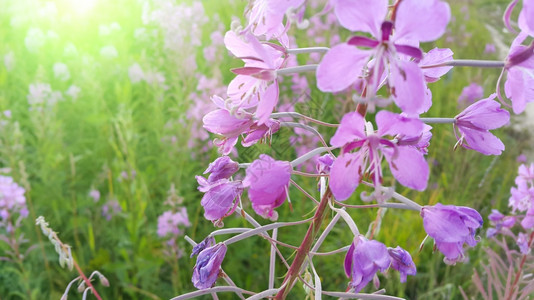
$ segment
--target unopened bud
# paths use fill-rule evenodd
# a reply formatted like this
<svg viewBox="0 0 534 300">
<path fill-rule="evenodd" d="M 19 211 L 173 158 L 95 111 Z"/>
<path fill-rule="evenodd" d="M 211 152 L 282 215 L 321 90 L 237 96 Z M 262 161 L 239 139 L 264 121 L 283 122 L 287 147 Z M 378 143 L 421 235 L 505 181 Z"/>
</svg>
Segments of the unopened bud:
<svg viewBox="0 0 534 300">
<path fill-rule="evenodd" d="M 100 274 L 99 277 L 99 279 L 102 285 L 106 287 L 109 287 L 110 286 L 109 282 L 106 277 Z"/>
<path fill-rule="evenodd" d="M 80 294 L 81 293 L 85 290 L 85 281 L 83 281 L 78 285 L 77 290 Z"/>
</svg>

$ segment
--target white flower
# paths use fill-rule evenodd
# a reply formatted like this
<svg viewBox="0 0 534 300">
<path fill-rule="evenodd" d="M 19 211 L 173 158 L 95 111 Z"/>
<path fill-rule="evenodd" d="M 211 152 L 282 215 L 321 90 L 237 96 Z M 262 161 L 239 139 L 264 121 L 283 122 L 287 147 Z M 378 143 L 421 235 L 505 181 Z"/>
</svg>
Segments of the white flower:
<svg viewBox="0 0 534 300">
<path fill-rule="evenodd" d="M 30 28 L 27 33 L 26 37 L 25 38 L 25 45 L 28 50 L 29 51 L 34 53 L 38 51 L 45 43 L 46 36 L 45 35 L 41 29 L 37 28 Z"/>
<path fill-rule="evenodd" d="M 107 59 L 110 59 L 115 58 L 118 56 L 118 52 L 114 46 L 113 45 L 109 45 L 101 48 L 100 53 L 101 56 Z"/>
<path fill-rule="evenodd" d="M 67 81 L 70 77 L 70 73 L 68 67 L 64 63 L 58 62 L 53 65 L 53 70 L 55 78 L 59 79 L 61 81 Z"/>
<path fill-rule="evenodd" d="M 137 83 L 145 79 L 145 75 L 142 69 L 138 63 L 134 63 L 128 70 L 128 74 L 131 82 L 133 84 Z"/>
<path fill-rule="evenodd" d="M 68 96 L 72 98 L 72 100 L 76 100 L 78 97 L 81 90 L 78 86 L 74 85 L 72 85 L 67 89 L 68 90 L 64 93 Z"/>
</svg>

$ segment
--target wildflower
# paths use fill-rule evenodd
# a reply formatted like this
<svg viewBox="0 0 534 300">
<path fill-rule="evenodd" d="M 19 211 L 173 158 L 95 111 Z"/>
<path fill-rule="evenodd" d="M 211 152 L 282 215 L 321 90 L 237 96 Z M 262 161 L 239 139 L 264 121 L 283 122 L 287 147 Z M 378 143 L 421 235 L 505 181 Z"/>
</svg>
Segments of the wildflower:
<svg viewBox="0 0 534 300">
<path fill-rule="evenodd" d="M 122 209 L 118 201 L 116 200 L 109 200 L 109 201 L 105 203 L 102 207 L 102 216 L 104 216 L 105 217 L 107 221 L 109 221 L 120 212 L 122 211 Z"/>
<path fill-rule="evenodd" d="M 192 253 L 190 257 L 192 258 L 193 256 L 197 255 L 203 250 L 208 247 L 211 247 L 215 245 L 216 243 L 214 238 L 210 236 L 209 236 L 203 240 L 199 243 L 193 247 Z"/>
<path fill-rule="evenodd" d="M 521 224 L 524 229 L 530 229 L 534 227 L 534 206 L 530 206 L 532 207 L 528 210 L 526 215 L 522 221 Z"/>
<path fill-rule="evenodd" d="M 347 42 L 335 46 L 326 53 L 317 69 L 317 85 L 321 91 L 332 92 L 339 92 L 349 87 L 361 77 L 365 69 L 369 68 L 370 85 L 367 92 L 375 93 L 382 81 L 384 70 L 389 69 L 388 83 L 392 90 L 393 100 L 405 113 L 413 115 L 425 112 L 431 105 L 424 79 L 423 73 L 416 62 L 406 60 L 404 57 L 414 58 L 418 60 L 423 58 L 422 51 L 417 47 L 419 42 L 427 42 L 439 38 L 445 31 L 446 26 L 450 18 L 450 9 L 447 3 L 435 0 L 424 1 L 410 0 L 401 1 L 394 20 L 385 20 L 388 10 L 388 1 L 384 0 L 374 1 L 358 0 L 352 1 L 337 1 L 333 2 L 334 10 L 341 25 L 352 31 L 363 31 L 371 34 L 374 38 L 369 38 L 365 36 L 354 36 Z M 367 66 L 372 56 L 374 59 L 372 65 Z M 357 47 L 371 48 L 363 51 Z M 420 16 L 415 19 L 413 15 Z"/>
<path fill-rule="evenodd" d="M 425 53 L 418 65 L 421 67 L 440 64 L 449 61 L 453 59 L 453 53 L 451 49 L 445 48 L 435 48 L 426 53 Z M 441 67 L 437 67 L 421 69 L 423 74 L 426 82 L 434 82 L 439 81 L 440 77 L 444 75 L 453 68 L 450 66 L 445 66 Z"/>
<path fill-rule="evenodd" d="M 492 213 L 488 216 L 489 221 L 496 227 L 494 228 L 489 228 L 485 236 L 489 238 L 494 236 L 501 231 L 502 228 L 510 228 L 514 226 L 515 222 L 515 217 L 511 216 L 505 216 L 497 210 L 496 209 L 492 209 Z"/>
<path fill-rule="evenodd" d="M 171 211 L 167 211 L 158 217 L 158 227 L 157 232 L 158 236 L 163 237 L 167 236 L 168 234 L 172 234 L 173 236 L 177 236 L 183 234 L 183 231 L 181 227 L 190 227 L 191 225 L 188 218 L 187 211 L 185 207 L 181 207 L 175 212 Z"/>
<path fill-rule="evenodd" d="M 79 94 L 81 91 L 81 90 L 78 86 L 74 85 L 72 85 L 65 91 L 65 95 L 70 96 L 72 100 L 76 100 L 79 96 Z"/>
<path fill-rule="evenodd" d="M 241 181 L 230 181 L 226 179 L 221 179 L 211 182 L 200 176 L 196 176 L 197 181 L 199 184 L 198 190 L 205 193 L 201 201 L 201 204 L 204 209 L 204 217 L 208 220 L 220 225 L 220 220 L 232 214 L 235 210 L 239 202 L 243 187 Z"/>
<path fill-rule="evenodd" d="M 510 118 L 508 111 L 500 108 L 500 104 L 492 99 L 496 98 L 496 93 L 487 98 L 479 101 L 469 106 L 465 110 L 455 117 L 454 129 L 459 144 L 468 149 L 475 150 L 486 155 L 500 155 L 505 147 L 501 141 L 488 130 L 496 129 L 508 123 Z"/>
<path fill-rule="evenodd" d="M 507 61 L 507 78 L 504 87 L 506 96 L 511 99 L 513 112 L 516 114 L 520 114 L 525 110 L 527 103 L 534 101 L 534 74 L 532 70 L 534 69 L 534 43 L 528 47 L 520 45 L 512 45 Z M 513 43 L 520 43 L 526 36 L 521 34 Z"/>
<path fill-rule="evenodd" d="M 477 211 L 468 207 L 449 205 L 443 205 L 439 203 L 434 206 L 424 206 L 421 211 L 421 215 L 423 219 L 423 226 L 428 235 L 434 239 L 437 247 L 445 256 L 444 261 L 448 264 L 453 264 L 464 259 L 464 255 L 463 243 L 466 243 L 469 247 L 474 247 L 478 242 L 475 238 L 476 229 L 481 227 L 483 223 L 483 219 Z"/>
<path fill-rule="evenodd" d="M 261 154 L 258 159 L 253 162 L 246 170 L 246 176 L 243 182 L 243 186 L 248 188 L 248 195 L 254 210 L 260 215 L 265 218 L 276 219 L 278 215 L 273 210 L 283 204 L 286 198 L 292 168 L 290 163 L 285 161 L 277 161 L 265 154 Z"/>
<path fill-rule="evenodd" d="M 100 49 L 100 55 L 105 58 L 108 59 L 112 59 L 117 57 L 118 56 L 118 52 L 116 48 L 112 45 L 108 45 L 103 47 Z"/>
<path fill-rule="evenodd" d="M 388 248 L 388 252 L 391 258 L 391 267 L 396 270 L 400 272 L 400 281 L 405 282 L 407 278 L 407 275 L 416 275 L 416 267 L 410 255 L 407 251 L 403 249 L 399 246 L 395 248 Z"/>
<path fill-rule="evenodd" d="M 254 35 L 258 36 L 265 35 L 267 39 L 271 39 L 273 37 L 280 37 L 285 30 L 285 26 L 282 21 L 287 11 L 291 8 L 296 8 L 302 5 L 305 0 L 274 1 L 266 0 L 255 0 L 247 14 L 249 24 L 244 30 L 250 30 Z"/>
<path fill-rule="evenodd" d="M 471 104 L 475 102 L 478 99 L 482 98 L 484 94 L 484 90 L 483 87 L 475 83 L 471 83 L 471 84 L 463 88 L 463 89 L 458 99 L 459 104 L 460 103 L 467 103 Z"/>
<path fill-rule="evenodd" d="M 488 42 L 485 46 L 484 53 L 488 54 L 493 53 L 497 52 L 496 51 L 496 47 L 495 44 L 489 43 Z"/>
<path fill-rule="evenodd" d="M 215 283 L 220 273 L 220 268 L 225 255 L 227 250 L 227 245 L 220 243 L 213 246 L 205 249 L 201 251 L 198 255 L 196 263 L 194 267 L 193 272 L 192 281 L 194 286 L 199 289 L 204 289 L 211 288 Z"/>
<path fill-rule="evenodd" d="M 230 31 L 225 34 L 224 42 L 227 49 L 233 54 L 245 62 L 245 66 L 241 68 L 233 69 L 232 72 L 239 74 L 229 83 L 227 92 L 233 110 L 240 108 L 244 109 L 249 108 L 256 107 L 255 113 L 258 120 L 258 125 L 264 124 L 268 119 L 274 108 L 278 102 L 279 90 L 276 71 L 281 67 L 284 62 L 283 53 L 280 49 L 260 43 L 257 38 L 250 34 L 239 36 L 234 31 Z"/>
<path fill-rule="evenodd" d="M 0 175 L 0 227 L 4 227 L 7 232 L 11 232 L 20 226 L 21 220 L 27 217 L 29 212 L 27 208 L 25 195 L 25 189 L 20 186 L 10 177 Z"/>
<path fill-rule="evenodd" d="M 95 189 L 91 189 L 89 193 L 89 197 L 93 198 L 93 200 L 94 202 L 98 202 L 101 196 L 101 195 L 99 191 Z"/>
<path fill-rule="evenodd" d="M 330 186 L 335 197 L 339 200 L 346 200 L 354 191 L 358 185 L 363 175 L 367 173 L 376 184 L 380 183 L 382 176 L 381 163 L 383 156 L 388 161 L 391 171 L 396 179 L 405 186 L 419 190 L 426 189 L 429 173 L 428 166 L 424 158 L 424 153 L 418 150 L 415 146 L 423 135 L 426 126 L 419 120 L 409 118 L 386 111 L 380 111 L 376 116 L 378 131 L 374 131 L 370 122 L 366 123 L 363 117 L 357 112 L 348 113 L 342 118 L 341 123 L 331 140 L 331 144 L 336 147 L 343 147 L 342 155 L 337 158 L 332 165 L 330 176 Z M 391 140 L 383 137 L 387 135 L 392 135 L 402 138 Z M 360 148 L 357 152 L 349 153 L 353 148 Z"/>
<path fill-rule="evenodd" d="M 520 252 L 523 254 L 529 254 L 531 250 L 529 246 L 529 238 L 528 234 L 527 234 L 520 232 L 518 235 L 517 241 L 516 242 L 519 248 L 520 248 Z"/>
<path fill-rule="evenodd" d="M 133 65 L 129 67 L 128 72 L 129 77 L 132 84 L 135 84 L 145 79 L 145 75 L 142 69 L 138 63 L 134 63 Z"/>
<path fill-rule="evenodd" d="M 373 278 L 378 271 L 384 272 L 391 265 L 391 258 L 385 245 L 375 240 L 368 240 L 361 235 L 355 238 L 348 251 L 345 258 L 344 266 L 347 277 L 351 278 L 350 285 L 355 291 L 357 293 L 363 289 Z"/>
<path fill-rule="evenodd" d="M 234 173 L 238 171 L 239 167 L 238 163 L 237 163 L 232 160 L 227 156 L 218 157 L 214 162 L 210 163 L 210 164 L 203 174 L 211 173 L 208 178 L 208 182 L 214 182 L 220 179 L 227 179 L 231 177 Z"/>
<path fill-rule="evenodd" d="M 58 62 L 53 65 L 53 70 L 55 78 L 59 79 L 61 81 L 67 81 L 70 77 L 70 73 L 68 67 L 64 63 Z"/>
</svg>

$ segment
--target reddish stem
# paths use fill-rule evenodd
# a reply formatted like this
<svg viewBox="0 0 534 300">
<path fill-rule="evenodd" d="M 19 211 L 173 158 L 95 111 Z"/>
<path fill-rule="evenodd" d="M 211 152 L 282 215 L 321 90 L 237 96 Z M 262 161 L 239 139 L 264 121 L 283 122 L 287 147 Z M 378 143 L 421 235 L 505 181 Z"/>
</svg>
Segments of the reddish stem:
<svg viewBox="0 0 534 300">
<path fill-rule="evenodd" d="M 94 287 L 91 282 L 85 275 L 75 260 L 73 258 L 73 264 L 80 276 L 88 287 L 90 288 L 93 294 L 98 300 L 102 300 L 102 299 Z"/>
<path fill-rule="evenodd" d="M 508 300 L 512 299 L 512 296 L 517 284 L 518 284 L 519 280 L 521 276 L 522 270 L 526 261 L 528 255 L 525 253 L 522 257 L 519 268 L 515 276 L 514 282 L 513 283 L 509 291 L 510 291 L 506 299 Z M 528 245 L 529 249 L 530 247 L 531 249 L 534 241 L 534 233 L 533 231 L 530 235 Z"/>
<path fill-rule="evenodd" d="M 328 202 L 332 193 L 328 187 L 318 206 L 311 224 L 301 244 L 297 250 L 297 253 L 290 267 L 282 285 L 283 287 L 277 294 L 274 299 L 279 299 L 277 300 L 285 299 L 287 295 L 292 288 L 299 275 L 302 266 L 311 249 L 314 240 L 319 232 L 320 228 L 328 207 Z"/>
</svg>

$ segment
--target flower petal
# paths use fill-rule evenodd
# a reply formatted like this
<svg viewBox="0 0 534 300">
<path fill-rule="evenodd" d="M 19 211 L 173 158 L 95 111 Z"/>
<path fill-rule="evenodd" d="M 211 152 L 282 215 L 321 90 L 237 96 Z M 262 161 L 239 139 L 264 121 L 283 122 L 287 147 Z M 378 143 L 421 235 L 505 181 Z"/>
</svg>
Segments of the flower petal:
<svg viewBox="0 0 534 300">
<path fill-rule="evenodd" d="M 399 183 L 407 187 L 421 191 L 425 190 L 427 186 L 429 175 L 429 168 L 423 153 L 419 151 L 415 148 L 410 146 L 399 146 L 395 156 L 391 155 L 394 153 L 388 151 L 384 151 L 384 155 L 390 166 L 390 170 Z"/>
<path fill-rule="evenodd" d="M 425 100 L 427 96 L 426 91 L 427 90 L 422 72 L 417 64 L 411 61 L 397 61 L 392 66 L 390 81 L 393 90 L 394 102 L 401 108 L 403 112 L 409 115 L 418 115 L 424 112 L 428 109 L 425 104 Z"/>
<path fill-rule="evenodd" d="M 446 2 L 434 0 L 404 0 L 400 2 L 397 12 L 395 23 L 396 32 L 395 33 L 395 39 L 403 39 L 416 40 L 420 42 L 427 42 L 436 40 L 445 33 L 446 28 L 451 16 L 450 7 Z"/>
<path fill-rule="evenodd" d="M 334 11 L 341 25 L 346 28 L 352 31 L 361 31 L 371 33 L 375 38 L 380 39 L 380 27 L 386 16 L 388 7 L 388 0 L 333 0 Z"/>
<path fill-rule="evenodd" d="M 341 121 L 340 125 L 334 135 L 330 141 L 331 145 L 335 147 L 341 147 L 347 144 L 356 140 L 363 139 L 366 137 L 365 132 L 365 121 L 363 117 L 357 112 L 351 112 L 344 115 Z"/>
<path fill-rule="evenodd" d="M 353 47 L 345 43 L 334 46 L 326 53 L 319 65 L 316 72 L 317 80 L 317 85 L 320 90 L 324 92 L 338 92 L 347 88 L 357 80 L 362 74 L 362 70 L 366 63 L 369 56 L 369 51 L 361 50 L 354 46 Z"/>
<path fill-rule="evenodd" d="M 333 194 L 337 200 L 342 201 L 348 199 L 359 184 L 361 177 L 360 173 L 361 161 L 359 153 L 347 153 L 335 160 L 332 166 L 329 183 Z"/>
</svg>

